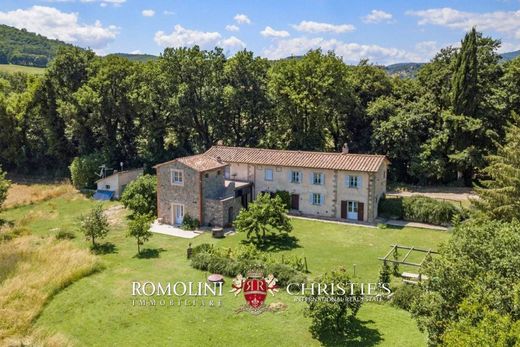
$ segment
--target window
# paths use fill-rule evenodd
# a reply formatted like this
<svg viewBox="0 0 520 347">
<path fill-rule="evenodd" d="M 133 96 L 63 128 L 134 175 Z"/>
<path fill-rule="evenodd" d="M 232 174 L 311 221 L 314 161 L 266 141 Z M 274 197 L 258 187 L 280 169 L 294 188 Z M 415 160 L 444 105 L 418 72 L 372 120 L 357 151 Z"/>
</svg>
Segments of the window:
<svg viewBox="0 0 520 347">
<path fill-rule="evenodd" d="M 204 176 L 206 177 L 204 178 L 206 178 L 210 177 L 209 176 L 208 172 L 207 174 L 206 172 Z"/>
<path fill-rule="evenodd" d="M 224 177 L 227 179 L 231 178 L 230 177 L 230 166 L 226 166 L 224 169 Z"/>
<path fill-rule="evenodd" d="M 217 172 L 217 176 L 218 176 L 222 173 L 221 172 L 219 169 Z"/>
<path fill-rule="evenodd" d="M 312 183 L 316 185 L 323 185 L 324 183 L 324 174 L 320 173 L 313 173 Z"/>
<path fill-rule="evenodd" d="M 266 167 L 265 171 L 265 175 L 264 177 L 266 181 L 272 181 L 273 179 L 273 170 L 271 169 L 267 169 Z"/>
<path fill-rule="evenodd" d="M 312 204 L 315 205 L 322 205 L 323 201 L 322 195 L 318 193 L 312 193 Z"/>
<path fill-rule="evenodd" d="M 110 185 L 105 185 L 105 189 L 107 190 L 110 190 Z"/>
<path fill-rule="evenodd" d="M 301 178 L 302 174 L 300 172 L 296 171 L 291 171 L 291 183 L 299 183 L 301 182 Z"/>
<path fill-rule="evenodd" d="M 350 188 L 359 188 L 362 186 L 361 181 L 362 177 L 360 176 L 346 176 L 345 179 L 345 185 Z"/>
<path fill-rule="evenodd" d="M 171 170 L 171 184 L 174 185 L 182 185 L 184 184 L 183 177 L 183 171 L 181 170 Z"/>
</svg>

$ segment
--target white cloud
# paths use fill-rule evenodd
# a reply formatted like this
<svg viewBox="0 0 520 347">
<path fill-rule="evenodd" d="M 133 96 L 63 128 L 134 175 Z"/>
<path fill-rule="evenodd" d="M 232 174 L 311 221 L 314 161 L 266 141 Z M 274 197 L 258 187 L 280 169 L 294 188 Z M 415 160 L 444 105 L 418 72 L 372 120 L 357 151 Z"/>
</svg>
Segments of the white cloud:
<svg viewBox="0 0 520 347">
<path fill-rule="evenodd" d="M 219 45 L 225 48 L 245 48 L 245 46 L 246 46 L 244 42 L 234 36 L 232 36 L 219 42 Z"/>
<path fill-rule="evenodd" d="M 5 12 L 0 11 L 0 23 L 16 27 L 20 29 L 24 28 L 31 32 L 35 32 L 53 39 L 57 39 L 82 46 L 88 46 L 92 48 L 102 48 L 115 39 L 118 33 L 118 28 L 112 25 L 108 26 L 103 26 L 99 20 L 92 24 L 83 24 L 78 21 L 79 17 L 78 13 L 73 12 L 67 13 L 52 7 L 40 6 L 34 6 L 26 10 L 21 9 Z"/>
<path fill-rule="evenodd" d="M 251 21 L 247 15 L 243 14 L 238 14 L 234 16 L 234 20 L 239 24 L 250 24 L 251 22 Z"/>
<path fill-rule="evenodd" d="M 101 8 L 102 7 L 105 7 L 110 4 L 111 5 L 115 7 L 120 7 L 124 2 L 125 4 L 126 0 L 80 0 L 80 2 L 85 3 L 100 3 Z M 70 0 L 73 1 L 75 0 Z"/>
<path fill-rule="evenodd" d="M 351 32 L 355 30 L 354 26 L 350 24 L 341 24 L 337 25 L 328 23 L 323 23 L 311 21 L 302 21 L 298 24 L 293 26 L 297 31 L 315 33 L 324 33 L 328 32 L 335 33 L 340 33 Z"/>
<path fill-rule="evenodd" d="M 143 52 L 142 51 L 138 49 L 139 50 L 134 50 L 129 53 L 133 54 L 142 54 Z"/>
<path fill-rule="evenodd" d="M 165 15 L 174 15 L 175 13 L 174 11 L 166 10 L 164 10 L 163 13 Z"/>
<path fill-rule="evenodd" d="M 282 38 L 290 36 L 289 32 L 281 30 L 279 31 L 274 29 L 269 26 L 266 26 L 264 30 L 260 32 L 262 36 L 267 37 L 273 37 Z"/>
<path fill-rule="evenodd" d="M 372 62 L 383 64 L 387 64 L 405 61 L 421 61 L 421 57 L 417 55 L 401 49 L 372 45 L 353 43 L 349 43 L 333 39 L 299 37 L 291 39 L 278 40 L 270 47 L 264 50 L 264 55 L 271 59 L 279 59 L 294 55 L 304 55 L 308 50 L 320 48 L 326 51 L 332 50 L 347 63 L 357 63 L 362 59 L 368 59 Z"/>
<path fill-rule="evenodd" d="M 219 42 L 221 38 L 221 34 L 217 32 L 206 32 L 187 29 L 178 24 L 176 24 L 171 34 L 167 34 L 162 31 L 155 32 L 154 41 L 160 46 L 184 47 L 185 46 L 190 47 L 196 45 L 206 48 L 211 48 Z"/>
<path fill-rule="evenodd" d="M 425 25 L 429 24 L 442 26 L 454 29 L 467 30 L 474 26 L 481 30 L 489 30 L 494 31 L 515 37 L 520 40 L 520 10 L 516 11 L 500 11 L 479 13 L 473 12 L 466 12 L 460 11 L 450 8 L 437 8 L 417 11 L 407 11 L 408 15 L 416 16 L 420 18 L 418 22 L 419 25 Z"/>
<path fill-rule="evenodd" d="M 155 11 L 151 9 L 146 9 L 141 12 L 143 16 L 148 17 L 153 17 L 155 15 Z"/>
<path fill-rule="evenodd" d="M 226 25 L 225 29 L 228 31 L 232 32 L 236 32 L 239 31 L 239 27 L 237 25 L 233 25 L 234 24 L 230 25 Z"/>
<path fill-rule="evenodd" d="M 391 22 L 393 18 L 393 15 L 384 11 L 380 10 L 372 10 L 369 14 L 364 17 L 363 18 L 363 22 L 368 23 L 372 23 Z"/>
</svg>

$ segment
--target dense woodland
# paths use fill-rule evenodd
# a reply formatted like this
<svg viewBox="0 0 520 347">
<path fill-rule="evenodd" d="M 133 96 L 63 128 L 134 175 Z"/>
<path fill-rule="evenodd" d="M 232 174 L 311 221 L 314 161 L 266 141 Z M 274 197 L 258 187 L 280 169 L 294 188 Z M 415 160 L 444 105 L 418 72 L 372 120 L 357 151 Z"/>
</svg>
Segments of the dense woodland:
<svg viewBox="0 0 520 347">
<path fill-rule="evenodd" d="M 493 154 L 504 137 L 504 128 L 514 112 L 520 113 L 520 58 L 502 64 L 497 52 L 500 42 L 472 30 L 465 36 L 461 49 L 447 47 L 421 68 L 414 79 L 391 77 L 381 68 L 364 61 L 355 66 L 348 66 L 332 52 L 310 51 L 303 57 L 272 62 L 254 55 L 248 51 L 241 51 L 228 59 L 220 48 L 209 51 L 194 48 L 166 48 L 159 59 L 140 64 L 118 56 L 97 57 L 92 51 L 71 47 L 61 48 L 44 75 L 4 74 L 0 79 L 0 164 L 6 171 L 31 174 L 68 175 L 68 167 L 74 157 L 90 157 L 116 168 L 122 161 L 126 167 L 145 165 L 150 168 L 153 164 L 179 156 L 202 152 L 221 139 L 226 145 L 326 151 L 339 151 L 345 142 L 353 153 L 384 153 L 392 160 L 391 173 L 394 180 L 415 183 L 463 182 L 469 184 L 480 175 L 488 155 Z"/>
</svg>

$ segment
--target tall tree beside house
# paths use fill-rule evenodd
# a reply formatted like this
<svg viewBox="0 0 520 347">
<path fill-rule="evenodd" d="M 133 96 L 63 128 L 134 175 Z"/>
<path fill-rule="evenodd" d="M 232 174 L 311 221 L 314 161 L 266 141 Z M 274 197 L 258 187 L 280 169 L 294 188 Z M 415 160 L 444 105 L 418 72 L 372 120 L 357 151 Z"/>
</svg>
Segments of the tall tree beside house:
<svg viewBox="0 0 520 347">
<path fill-rule="evenodd" d="M 92 249 L 96 249 L 98 245 L 95 240 L 97 240 L 105 238 L 109 231 L 109 225 L 108 220 L 104 212 L 102 205 L 97 205 L 92 209 L 85 215 L 81 216 L 79 226 L 86 238 L 91 240 L 92 244 Z"/>
<path fill-rule="evenodd" d="M 225 87 L 223 91 L 223 100 L 225 109 L 224 116 L 221 122 L 217 123 L 220 129 L 219 131 L 228 144 L 235 146 L 244 146 L 253 147 L 257 146 L 263 141 L 268 126 L 273 127 L 269 122 L 272 106 L 268 94 L 267 87 L 269 64 L 267 59 L 253 56 L 253 52 L 244 50 L 238 52 L 232 57 L 226 61 L 224 68 Z"/>
<path fill-rule="evenodd" d="M 286 213 L 285 205 L 279 196 L 271 198 L 269 194 L 264 194 L 260 193 L 257 197 L 254 202 L 250 203 L 248 209 L 242 209 L 236 218 L 233 224 L 238 232 L 245 232 L 247 239 L 253 241 L 258 245 L 267 241 L 267 233 L 275 234 L 280 233 L 285 234 L 292 231 L 292 225 Z"/>
<path fill-rule="evenodd" d="M 498 144 L 498 149 L 497 154 L 489 157 L 490 165 L 484 169 L 484 173 L 490 177 L 490 180 L 483 182 L 485 188 L 476 188 L 479 198 L 472 201 L 479 211 L 492 219 L 511 221 L 515 219 L 520 220 L 520 116 L 515 115 L 513 121 L 507 128 L 505 145 Z"/>
<path fill-rule="evenodd" d="M 138 214 L 133 216 L 133 218 L 129 221 L 128 226 L 129 229 L 128 234 L 129 237 L 135 237 L 137 245 L 138 255 L 141 255 L 141 246 L 153 235 L 150 230 L 150 226 L 152 219 L 153 221 L 153 216 L 144 214 Z"/>
<path fill-rule="evenodd" d="M 141 215 L 155 215 L 157 210 L 157 177 L 150 175 L 143 175 L 127 185 L 121 197 L 121 201 L 125 207 L 130 209 L 132 213 L 131 217 Z"/>
</svg>

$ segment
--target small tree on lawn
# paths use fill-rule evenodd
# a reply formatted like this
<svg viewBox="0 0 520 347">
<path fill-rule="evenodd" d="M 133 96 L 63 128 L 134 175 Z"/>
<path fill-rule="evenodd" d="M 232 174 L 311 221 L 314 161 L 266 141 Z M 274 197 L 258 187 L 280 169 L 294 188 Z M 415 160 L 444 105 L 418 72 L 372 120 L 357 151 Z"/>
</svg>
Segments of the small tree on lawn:
<svg viewBox="0 0 520 347">
<path fill-rule="evenodd" d="M 121 201 L 125 207 L 131 209 L 133 214 L 148 215 L 155 215 L 157 207 L 157 181 L 155 176 L 149 175 L 144 175 L 131 182 L 125 189 L 121 197 Z"/>
<path fill-rule="evenodd" d="M 251 239 L 254 234 L 257 242 L 260 243 L 265 239 L 267 232 L 276 233 L 288 233 L 293 230 L 289 219 L 286 214 L 285 206 L 282 200 L 278 195 L 272 198 L 267 194 L 259 194 L 255 201 L 249 205 L 249 208 L 241 210 L 234 222 L 234 226 L 238 232 L 245 232 L 247 239 Z"/>
<path fill-rule="evenodd" d="M 6 179 L 6 174 L 0 167 L 0 210 L 7 197 L 7 193 L 11 183 L 10 181 Z"/>
<path fill-rule="evenodd" d="M 92 247 L 94 250 L 97 246 L 96 239 L 101 239 L 105 237 L 109 231 L 109 224 L 107 218 L 104 213 L 103 209 L 101 205 L 96 205 L 88 214 L 84 215 L 80 218 L 80 230 L 85 234 L 86 238 L 92 240 Z"/>
<path fill-rule="evenodd" d="M 358 287 L 354 287 L 354 291 L 351 293 L 351 281 L 345 269 L 341 268 L 326 273 L 314 281 L 330 288 L 331 282 L 336 285 L 341 284 L 345 290 L 345 294 L 341 295 L 340 291 L 336 290 L 333 295 L 330 289 L 319 294 L 315 290 L 315 294 L 307 293 L 307 299 L 308 307 L 305 312 L 306 316 L 310 317 L 312 321 L 310 331 L 314 337 L 320 339 L 321 341 L 326 340 L 335 344 L 343 344 L 346 338 L 348 339 L 352 338 L 352 325 L 356 315 L 362 304 L 362 297 Z"/>
<path fill-rule="evenodd" d="M 138 254 L 141 254 L 141 246 L 147 241 L 148 241 L 152 234 L 150 230 L 150 224 L 154 217 L 150 215 L 137 214 L 128 222 L 129 229 L 128 236 L 136 238 L 137 244 Z"/>
</svg>

